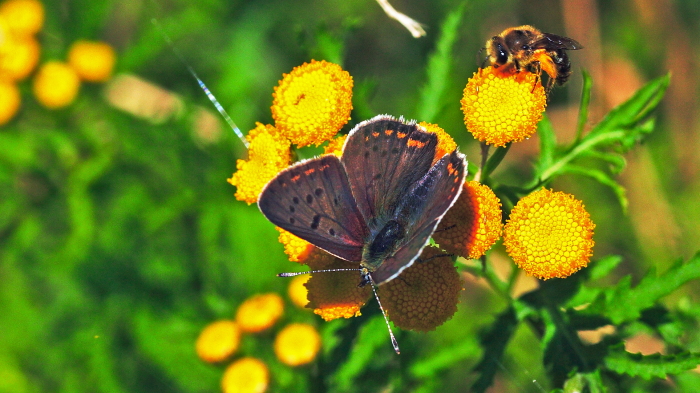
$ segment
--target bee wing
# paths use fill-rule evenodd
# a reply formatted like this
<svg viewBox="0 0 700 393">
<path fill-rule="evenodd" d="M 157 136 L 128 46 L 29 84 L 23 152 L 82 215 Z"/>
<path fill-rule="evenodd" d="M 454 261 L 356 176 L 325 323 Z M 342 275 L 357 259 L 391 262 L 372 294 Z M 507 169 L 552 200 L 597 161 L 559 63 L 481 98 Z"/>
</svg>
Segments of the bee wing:
<svg viewBox="0 0 700 393">
<path fill-rule="evenodd" d="M 580 43 L 570 38 L 547 33 L 543 33 L 538 37 L 532 45 L 533 49 L 540 49 L 555 50 L 560 49 L 573 50 L 582 49 L 583 47 Z"/>
</svg>

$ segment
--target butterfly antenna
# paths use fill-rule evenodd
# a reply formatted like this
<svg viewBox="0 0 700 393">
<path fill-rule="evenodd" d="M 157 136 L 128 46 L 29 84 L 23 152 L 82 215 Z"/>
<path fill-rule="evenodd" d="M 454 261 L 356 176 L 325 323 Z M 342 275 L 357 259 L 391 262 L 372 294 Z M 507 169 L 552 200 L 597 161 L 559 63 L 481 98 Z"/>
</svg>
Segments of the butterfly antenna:
<svg viewBox="0 0 700 393">
<path fill-rule="evenodd" d="M 393 349 L 395 350 L 396 354 L 400 354 L 400 350 L 396 339 L 391 328 L 386 312 L 381 303 L 376 289 L 376 285 L 374 281 L 371 277 L 371 275 L 367 274 L 368 275 L 373 292 L 383 316 L 389 332 Z"/>
<path fill-rule="evenodd" d="M 245 138 L 243 134 L 213 94 L 199 77 L 194 70 L 184 58 L 178 49 L 175 47 L 170 38 L 157 20 L 153 17 L 152 22 L 158 29 L 166 42 L 178 58 L 185 66 L 191 75 L 194 77 L 201 88 L 217 110 L 219 112 L 236 135 L 242 142 L 247 149 L 249 147 L 249 143 Z"/>
<path fill-rule="evenodd" d="M 296 272 L 280 273 L 276 275 L 279 277 L 292 277 L 300 275 L 307 274 L 326 272 L 352 271 L 359 271 L 362 269 L 352 268 L 340 268 L 338 269 L 315 270 L 314 270 L 303 272 Z"/>
</svg>

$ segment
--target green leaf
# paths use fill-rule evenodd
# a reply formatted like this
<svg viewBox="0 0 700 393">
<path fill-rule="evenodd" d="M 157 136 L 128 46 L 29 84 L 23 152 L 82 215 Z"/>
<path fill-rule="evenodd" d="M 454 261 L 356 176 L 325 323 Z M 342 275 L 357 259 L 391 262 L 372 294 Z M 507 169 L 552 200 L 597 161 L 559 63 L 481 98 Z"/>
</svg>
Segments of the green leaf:
<svg viewBox="0 0 700 393">
<path fill-rule="evenodd" d="M 634 94 L 632 97 L 609 112 L 605 117 L 590 133 L 593 134 L 609 132 L 620 129 L 627 129 L 632 127 L 639 122 L 655 109 L 658 104 L 663 97 L 670 82 L 670 73 L 648 83 Z"/>
<path fill-rule="evenodd" d="M 540 144 L 540 151 L 539 160 L 535 165 L 537 174 L 543 172 L 545 168 L 547 168 L 552 165 L 554 157 L 556 145 L 556 136 L 551 122 L 548 116 L 545 114 L 543 118 L 538 125 L 538 133 Z"/>
<path fill-rule="evenodd" d="M 480 341 L 483 348 L 483 353 L 481 361 L 473 370 L 479 373 L 478 379 L 471 387 L 471 392 L 484 392 L 492 385 L 494 378 L 502 363 L 504 353 L 507 345 L 516 330 L 519 321 L 517 317 L 515 309 L 511 307 L 500 314 L 489 330 L 480 336 Z"/>
<path fill-rule="evenodd" d="M 582 312 L 587 313 L 600 313 L 610 318 L 614 324 L 618 324 L 638 319 L 643 311 L 651 306 L 662 297 L 672 292 L 689 281 L 700 278 L 700 252 L 685 263 L 679 262 L 659 276 L 655 275 L 653 269 L 644 277 L 636 287 L 631 288 L 631 278 L 627 276 L 620 280 L 616 287 L 609 289 L 599 296 L 591 306 Z"/>
<path fill-rule="evenodd" d="M 651 355 L 633 354 L 624 350 L 624 346 L 621 345 L 611 349 L 604 361 L 606 367 L 611 370 L 619 374 L 625 374 L 634 377 L 638 376 L 648 380 L 653 377 L 660 378 L 666 378 L 668 374 L 678 374 L 696 367 L 700 364 L 700 353 L 695 353 L 687 352 L 671 355 L 663 355 L 657 354 Z"/>
<path fill-rule="evenodd" d="M 351 353 L 346 362 L 340 366 L 334 376 L 334 383 L 338 390 L 342 391 L 346 391 L 350 389 L 355 379 L 372 363 L 376 366 L 377 361 L 376 356 L 379 347 L 384 346 L 391 347 L 384 319 L 380 314 L 371 319 L 361 328 Z"/>
<path fill-rule="evenodd" d="M 410 369 L 411 374 L 416 378 L 425 379 L 430 379 L 435 377 L 440 371 L 445 370 L 451 367 L 455 364 L 471 357 L 478 353 L 479 348 L 475 340 L 471 339 L 466 339 L 455 345 L 448 346 L 440 350 L 435 352 L 426 358 L 415 362 Z"/>
<path fill-rule="evenodd" d="M 567 173 L 581 175 L 594 179 L 601 184 L 610 187 L 615 194 L 624 212 L 626 212 L 628 207 L 628 201 L 626 197 L 626 191 L 623 186 L 610 177 L 610 175 L 600 170 L 574 165 L 567 165 L 561 169 L 560 173 L 563 174 Z"/>
<path fill-rule="evenodd" d="M 428 80 L 421 90 L 418 111 L 418 119 L 425 122 L 434 123 L 437 115 L 445 104 L 443 100 L 449 79 L 449 74 L 453 64 L 453 57 L 452 53 L 454 44 L 458 36 L 458 30 L 460 26 L 464 12 L 464 2 L 456 9 L 449 13 L 442 26 L 440 38 L 438 39 L 436 51 L 430 57 L 428 61 L 427 72 L 427 76 Z"/>
<path fill-rule="evenodd" d="M 592 80 L 589 73 L 584 70 L 582 72 L 583 81 L 581 103 L 580 103 L 578 119 L 576 132 L 576 136 L 574 144 L 581 140 L 586 122 L 588 118 L 588 109 L 590 101 L 591 94 Z"/>
<path fill-rule="evenodd" d="M 590 280 L 597 280 L 601 279 L 605 277 L 617 267 L 622 261 L 622 257 L 618 255 L 609 255 L 597 261 L 595 261 L 587 268 Z"/>
<path fill-rule="evenodd" d="M 496 169 L 500 163 L 505 157 L 507 153 L 512 145 L 512 143 L 508 143 L 503 147 L 497 147 L 493 153 L 489 158 L 484 166 L 481 176 L 481 181 L 485 182 L 488 178 L 492 171 Z"/>
</svg>

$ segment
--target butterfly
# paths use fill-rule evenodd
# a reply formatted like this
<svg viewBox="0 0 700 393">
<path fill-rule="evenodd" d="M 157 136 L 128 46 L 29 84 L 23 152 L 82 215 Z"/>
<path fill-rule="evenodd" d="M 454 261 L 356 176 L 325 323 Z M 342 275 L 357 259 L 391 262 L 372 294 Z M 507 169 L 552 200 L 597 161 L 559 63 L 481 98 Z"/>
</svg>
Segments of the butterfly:
<svg viewBox="0 0 700 393">
<path fill-rule="evenodd" d="M 424 130 L 413 121 L 409 122 L 386 115 L 380 115 L 355 126 L 348 135 L 340 158 L 331 154 L 301 161 L 282 171 L 263 188 L 258 201 L 259 209 L 269 221 L 337 257 L 349 261 L 359 263 L 360 285 L 372 284 L 373 288 L 398 277 L 401 272 L 416 261 L 442 218 L 461 193 L 466 173 L 465 156 L 456 150 L 436 158 L 437 136 Z"/>
</svg>

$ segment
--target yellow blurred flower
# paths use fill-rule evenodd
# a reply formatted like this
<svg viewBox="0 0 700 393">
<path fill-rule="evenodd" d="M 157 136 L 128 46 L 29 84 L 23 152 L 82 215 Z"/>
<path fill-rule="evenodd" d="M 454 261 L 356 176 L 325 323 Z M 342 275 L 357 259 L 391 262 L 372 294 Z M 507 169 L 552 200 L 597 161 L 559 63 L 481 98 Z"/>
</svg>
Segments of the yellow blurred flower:
<svg viewBox="0 0 700 393">
<path fill-rule="evenodd" d="M 314 313 L 320 315 L 324 320 L 328 321 L 339 318 L 349 318 L 360 315 L 360 309 L 365 304 L 372 292 L 369 284 L 359 288 L 360 278 L 359 264 L 342 260 L 316 248 L 310 255 L 305 262 L 311 270 L 316 270 L 346 268 L 358 268 L 357 271 L 323 272 L 312 274 L 306 285 L 308 292 L 307 296 L 309 302 L 306 307 L 314 309 Z"/>
<path fill-rule="evenodd" d="M 219 362 L 227 358 L 236 352 L 239 346 L 241 332 L 239 327 L 234 321 L 226 320 L 220 320 L 212 323 L 205 327 L 200 334 L 196 342 L 196 352 L 201 359 L 208 362 Z"/>
<path fill-rule="evenodd" d="M 15 115 L 19 109 L 21 101 L 21 98 L 19 90 L 15 83 L 4 79 L 0 79 L 0 125 L 3 125 L 10 121 Z"/>
<path fill-rule="evenodd" d="M 342 155 L 344 144 L 347 138 L 347 135 L 342 135 L 330 140 L 329 144 L 324 148 L 324 154 L 334 154 L 339 157 L 343 156 Z"/>
<path fill-rule="evenodd" d="M 245 357 L 236 361 L 229 366 L 224 373 L 222 380 L 222 389 L 224 393 L 262 393 L 267 390 L 269 383 L 269 372 L 267 366 L 261 361 L 255 358 L 249 357 Z"/>
<path fill-rule="evenodd" d="M 301 147 L 313 144 L 318 145 L 332 138 L 349 120 L 352 107 L 352 94 L 353 80 L 349 73 L 336 64 L 323 61 L 313 61 L 294 68 L 289 74 L 283 74 L 283 78 L 275 88 L 273 104 L 271 108 L 276 127 L 295 144 Z"/>
<path fill-rule="evenodd" d="M 291 281 L 288 288 L 288 294 L 293 303 L 297 306 L 303 308 L 308 304 L 308 300 L 307 295 L 308 291 L 305 285 L 311 276 L 307 274 L 294 277 Z"/>
<path fill-rule="evenodd" d="M 42 28 L 44 21 L 44 8 L 42 3 L 37 0 L 7 0 L 0 4 L 0 17 L 6 20 L 8 28 L 13 35 L 22 36 L 29 36 L 38 33 Z"/>
<path fill-rule="evenodd" d="M 314 360 L 321 346 L 321 340 L 320 336 L 314 327 L 308 324 L 294 323 L 287 326 L 279 332 L 275 340 L 274 345 L 275 354 L 281 362 L 290 366 L 298 366 L 307 364 Z"/>
<path fill-rule="evenodd" d="M 111 78 L 112 73 L 116 59 L 115 51 L 108 43 L 94 41 L 80 40 L 73 43 L 68 54 L 68 62 L 74 69 L 82 80 L 90 82 L 105 82 Z"/>
<path fill-rule="evenodd" d="M 303 262 L 314 248 L 312 244 L 279 227 L 275 227 L 280 233 L 278 238 L 279 242 L 283 244 L 285 249 L 285 253 L 289 256 L 290 261 L 295 262 Z"/>
<path fill-rule="evenodd" d="M 446 251 L 466 258 L 477 259 L 484 255 L 501 236 L 502 232 L 502 214 L 500 201 L 490 188 L 475 181 L 464 183 L 463 191 L 456 202 L 444 216 L 433 236 L 434 240 Z"/>
<path fill-rule="evenodd" d="M 433 330 L 453 316 L 457 309 L 457 305 L 462 287 L 461 279 L 450 257 L 444 256 L 438 256 L 442 251 L 433 247 L 426 247 L 421 255 L 419 260 L 403 271 L 399 277 L 379 287 L 378 294 L 390 320 L 399 328 L 426 332 Z"/>
<path fill-rule="evenodd" d="M 491 66 L 485 69 L 477 71 L 467 84 L 461 101 L 465 124 L 469 132 L 478 140 L 490 145 L 503 146 L 510 142 L 521 141 L 528 138 L 536 132 L 538 124 L 546 107 L 546 97 L 544 89 L 535 74 L 524 71 L 513 74 L 504 74 Z"/>
<path fill-rule="evenodd" d="M 263 294 L 255 295 L 245 300 L 239 307 L 236 314 L 236 321 L 243 332 L 259 332 L 269 328 L 282 316 L 284 309 L 283 299 L 276 293 Z"/>
<path fill-rule="evenodd" d="M 11 36 L 6 36 L 4 40 L 0 40 L 0 76 L 6 78 L 18 81 L 26 78 L 35 68 L 39 60 L 40 48 L 39 44 L 35 38 L 31 36 L 21 36 L 17 37 Z"/>
<path fill-rule="evenodd" d="M 248 160 L 237 160 L 237 172 L 226 181 L 238 188 L 235 195 L 238 200 L 244 201 L 250 204 L 257 202 L 258 197 L 263 187 L 283 169 L 289 166 L 291 158 L 290 149 L 291 143 L 276 130 L 274 126 L 256 123 L 256 128 L 250 131 L 246 138 L 250 143 L 248 154 Z"/>
<path fill-rule="evenodd" d="M 417 124 L 425 128 L 428 132 L 435 133 L 438 138 L 438 144 L 436 148 L 435 161 L 439 160 L 446 154 L 453 152 L 457 147 L 457 145 L 451 136 L 440 127 L 438 125 L 425 122 L 421 122 Z"/>
<path fill-rule="evenodd" d="M 77 74 L 71 67 L 64 63 L 56 61 L 50 61 L 41 66 L 37 74 L 34 79 L 33 88 L 34 94 L 39 102 L 46 107 L 50 109 L 54 109 L 64 107 L 73 102 L 78 92 L 80 85 L 80 81 Z"/>
<path fill-rule="evenodd" d="M 507 252 L 520 268 L 528 274 L 543 279 L 568 277 L 588 264 L 594 244 L 592 238 L 595 225 L 581 202 L 569 194 L 543 189 L 522 198 L 512 210 L 504 232 L 504 243 Z"/>
</svg>

